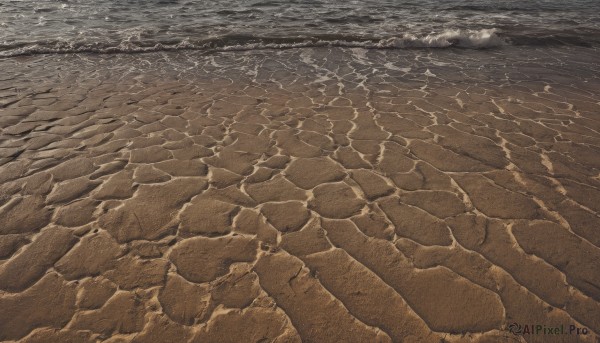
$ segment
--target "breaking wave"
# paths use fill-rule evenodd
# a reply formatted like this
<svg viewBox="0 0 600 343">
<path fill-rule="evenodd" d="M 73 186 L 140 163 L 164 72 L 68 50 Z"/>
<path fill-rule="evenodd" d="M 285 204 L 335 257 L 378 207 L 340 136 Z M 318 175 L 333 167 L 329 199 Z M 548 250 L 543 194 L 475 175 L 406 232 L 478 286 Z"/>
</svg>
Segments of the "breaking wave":
<svg viewBox="0 0 600 343">
<path fill-rule="evenodd" d="M 135 53 L 182 50 L 233 51 L 322 47 L 338 47 L 380 49 L 417 49 L 440 48 L 479 49 L 497 48 L 508 45 L 563 45 L 567 44 L 582 45 L 588 43 L 580 36 L 570 37 L 523 37 L 504 35 L 497 29 L 467 30 L 456 29 L 424 35 L 419 35 L 407 33 L 399 37 L 371 37 L 340 35 L 324 35 L 289 37 L 263 37 L 248 35 L 230 35 L 198 40 L 187 38 L 181 40 L 155 41 L 150 40 L 144 41 L 129 39 L 112 43 L 99 41 L 95 42 L 59 40 L 47 42 L 30 42 L 8 45 L 0 45 L 0 57 L 9 57 L 42 54 L 97 53 L 107 54 L 116 53 Z"/>
</svg>

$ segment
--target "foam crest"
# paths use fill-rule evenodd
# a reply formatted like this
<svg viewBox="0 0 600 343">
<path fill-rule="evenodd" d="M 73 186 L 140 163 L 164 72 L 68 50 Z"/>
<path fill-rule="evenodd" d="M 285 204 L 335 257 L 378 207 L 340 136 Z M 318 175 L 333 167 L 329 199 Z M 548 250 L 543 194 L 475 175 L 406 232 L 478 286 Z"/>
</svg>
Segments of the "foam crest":
<svg viewBox="0 0 600 343">
<path fill-rule="evenodd" d="M 452 30 L 447 30 L 441 33 L 428 35 L 419 37 L 419 36 L 408 34 L 400 38 L 394 38 L 382 41 L 380 46 L 385 47 L 408 48 L 445 48 L 450 47 L 473 48 L 488 48 L 501 46 L 507 44 L 505 40 L 497 35 L 497 29 L 467 30 L 461 30 L 456 29 Z"/>
</svg>

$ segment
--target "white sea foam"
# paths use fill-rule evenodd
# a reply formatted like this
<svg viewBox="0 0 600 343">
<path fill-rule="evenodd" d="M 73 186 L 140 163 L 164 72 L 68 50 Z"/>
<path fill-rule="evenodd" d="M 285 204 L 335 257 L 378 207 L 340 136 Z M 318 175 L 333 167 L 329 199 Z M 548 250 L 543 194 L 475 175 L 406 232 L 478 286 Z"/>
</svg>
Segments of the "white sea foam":
<svg viewBox="0 0 600 343">
<path fill-rule="evenodd" d="M 506 41 L 497 35 L 498 29 L 468 30 L 456 30 L 447 30 L 441 33 L 436 33 L 423 36 L 419 36 L 408 34 L 402 37 L 384 40 L 379 44 L 383 47 L 410 48 L 410 47 L 419 48 L 444 48 L 448 47 L 477 48 L 488 48 L 501 46 L 507 44 Z"/>
</svg>

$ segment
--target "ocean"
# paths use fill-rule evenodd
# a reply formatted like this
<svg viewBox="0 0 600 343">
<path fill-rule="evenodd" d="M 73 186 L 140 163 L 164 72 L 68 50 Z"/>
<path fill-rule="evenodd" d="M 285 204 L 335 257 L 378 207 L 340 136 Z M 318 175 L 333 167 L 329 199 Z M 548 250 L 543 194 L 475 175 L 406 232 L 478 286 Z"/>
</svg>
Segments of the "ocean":
<svg viewBox="0 0 600 343">
<path fill-rule="evenodd" d="M 0 56 L 6 57 L 24 54 L 90 52 L 140 52 L 172 50 L 241 50 L 245 49 L 329 46 L 379 48 L 491 48 L 506 45 L 562 45 L 595 46 L 600 42 L 600 2 L 593 0 L 562 1 L 558 0 L 453 1 L 449 0 L 401 1 L 282 1 L 260 0 L 241 1 L 129 0 L 81 0 L 61 1 L 39 0 L 9 0 L 0 2 Z"/>
</svg>

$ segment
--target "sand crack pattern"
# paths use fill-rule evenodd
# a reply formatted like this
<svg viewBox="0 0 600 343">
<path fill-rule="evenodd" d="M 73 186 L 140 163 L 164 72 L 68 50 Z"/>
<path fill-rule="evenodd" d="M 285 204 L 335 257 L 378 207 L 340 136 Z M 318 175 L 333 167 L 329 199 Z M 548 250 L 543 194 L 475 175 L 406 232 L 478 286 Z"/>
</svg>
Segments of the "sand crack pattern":
<svg viewBox="0 0 600 343">
<path fill-rule="evenodd" d="M 590 58 L 588 49 L 531 64 L 515 50 L 513 58 L 500 52 L 369 51 L 357 49 L 302 49 L 205 55 L 198 53 L 98 56 L 43 56 L 1 60 L 0 113 L 0 340 L 34 342 L 514 342 L 517 338 L 506 331 L 510 323 L 588 327 L 588 336 L 565 336 L 556 341 L 594 341 L 600 331 L 600 100 L 597 64 L 587 64 L 585 76 L 574 73 Z M 552 342 L 553 336 L 529 336 L 526 341 Z"/>
</svg>

